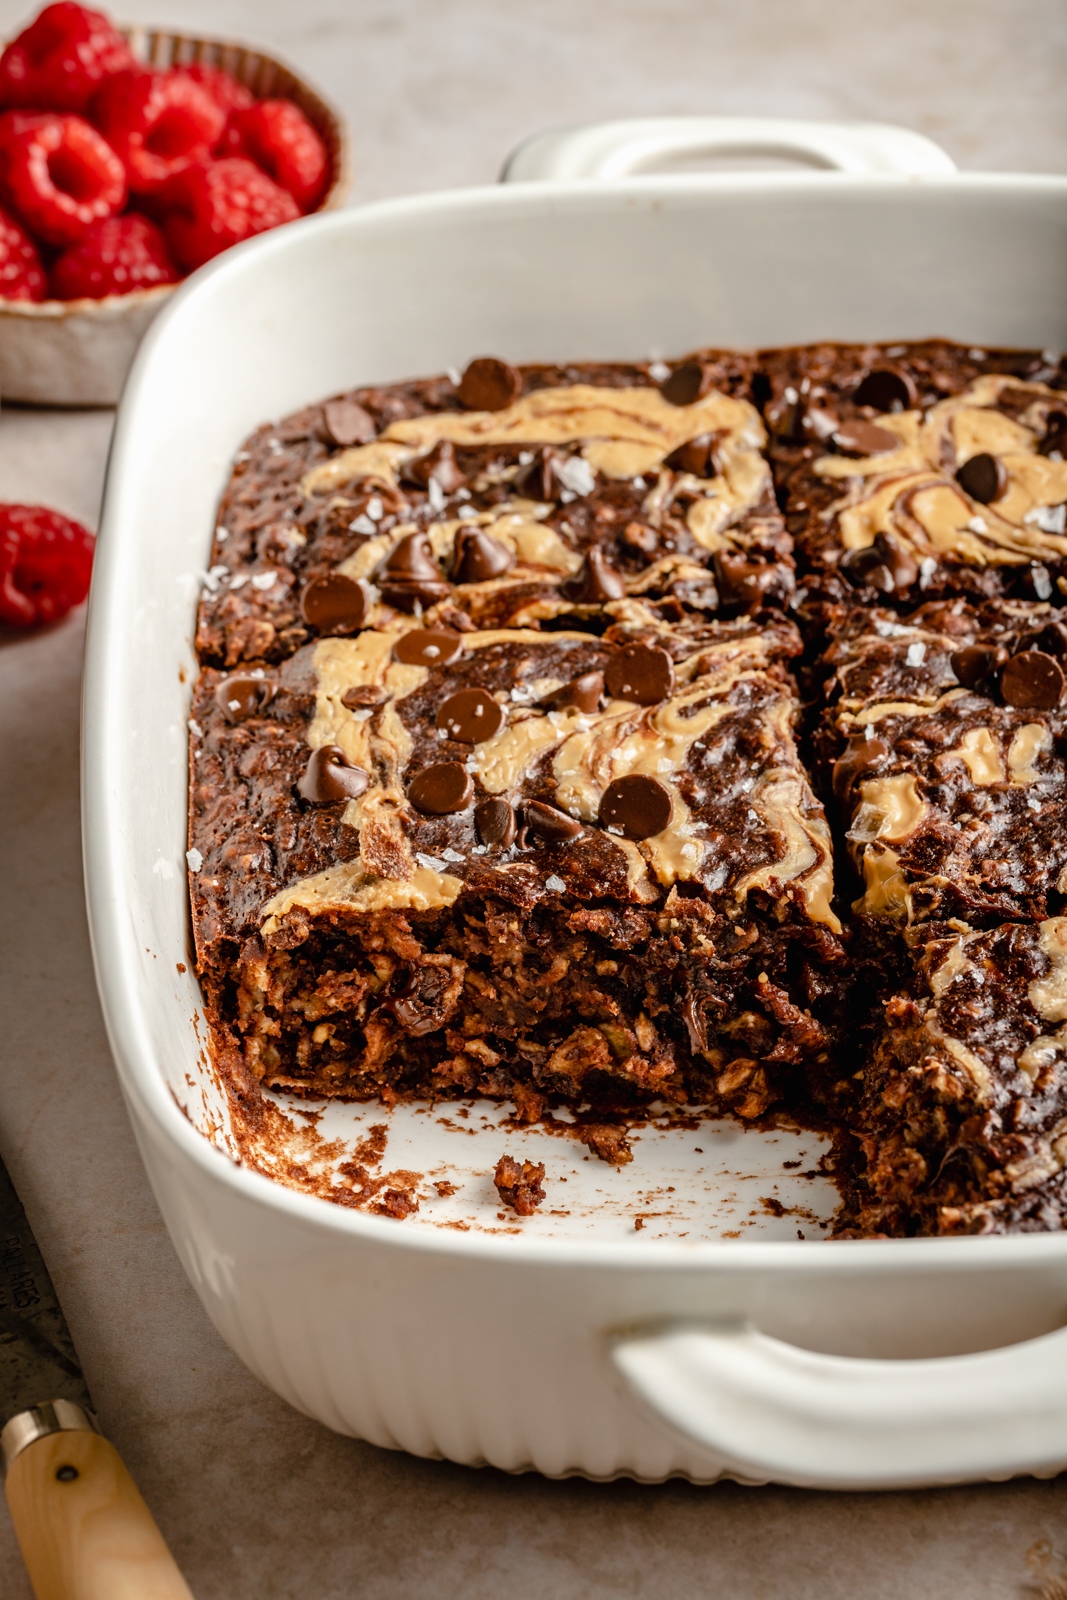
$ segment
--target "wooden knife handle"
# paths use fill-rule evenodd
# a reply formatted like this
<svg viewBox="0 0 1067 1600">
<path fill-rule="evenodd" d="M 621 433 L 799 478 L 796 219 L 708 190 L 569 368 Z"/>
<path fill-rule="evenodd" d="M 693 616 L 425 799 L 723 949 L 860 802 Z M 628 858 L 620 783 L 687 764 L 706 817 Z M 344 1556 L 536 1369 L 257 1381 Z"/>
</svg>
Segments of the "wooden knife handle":
<svg viewBox="0 0 1067 1600">
<path fill-rule="evenodd" d="M 46 1434 L 21 1450 L 8 1470 L 6 1492 L 13 1523 L 37 1600 L 192 1600 L 192 1596 L 148 1508 L 113 1445 L 96 1432 L 73 1430 Z"/>
</svg>

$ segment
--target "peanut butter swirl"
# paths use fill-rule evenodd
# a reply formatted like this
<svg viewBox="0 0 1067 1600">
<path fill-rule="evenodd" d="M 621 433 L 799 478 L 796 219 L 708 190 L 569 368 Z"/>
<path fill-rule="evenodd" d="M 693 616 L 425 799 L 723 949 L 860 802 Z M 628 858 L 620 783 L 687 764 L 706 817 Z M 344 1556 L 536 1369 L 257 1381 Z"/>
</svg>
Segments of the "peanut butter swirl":
<svg viewBox="0 0 1067 1600">
<path fill-rule="evenodd" d="M 1051 408 L 1063 409 L 1063 396 L 1041 384 L 1027 384 L 1007 375 L 986 375 L 975 380 L 961 394 L 940 402 L 925 413 L 917 410 L 881 416 L 879 426 L 899 439 L 898 447 L 860 460 L 828 455 L 815 463 L 815 471 L 824 478 L 843 481 L 845 493 L 825 514 L 835 519 L 845 551 L 868 548 L 879 534 L 890 534 L 910 550 L 919 562 L 950 557 L 976 566 L 1020 564 L 1067 557 L 1067 462 L 1038 453 Z M 996 458 L 1004 471 L 1004 489 L 991 504 L 972 499 L 955 475 L 968 460 L 985 453 Z"/>
</svg>

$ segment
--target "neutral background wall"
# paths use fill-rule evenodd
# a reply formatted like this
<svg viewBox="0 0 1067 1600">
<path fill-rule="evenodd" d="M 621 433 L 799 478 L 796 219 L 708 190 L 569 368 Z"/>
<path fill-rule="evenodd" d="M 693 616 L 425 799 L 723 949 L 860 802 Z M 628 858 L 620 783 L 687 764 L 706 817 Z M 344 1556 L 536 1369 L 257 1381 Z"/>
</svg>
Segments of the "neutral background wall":
<svg viewBox="0 0 1067 1600">
<path fill-rule="evenodd" d="M 77 729 L 82 620 L 79 615 L 46 636 L 0 640 L 0 1145 L 51 1265 L 105 1428 L 119 1444 L 202 1600 L 497 1600 L 506 1593 L 528 1600 L 706 1600 L 1032 1600 L 1067 1560 L 1067 1480 L 913 1494 L 828 1496 L 787 1490 L 553 1483 L 414 1460 L 336 1437 L 291 1411 L 246 1374 L 206 1322 L 163 1233 L 118 1096 L 95 1002 L 82 912 L 77 809 Z M 1067 7 L 1057 0 L 481 0 L 127 0 L 124 17 L 243 38 L 289 56 L 342 107 L 353 129 L 356 201 L 417 189 L 491 181 L 509 149 L 527 134 L 554 123 L 650 112 L 731 112 L 901 121 L 939 139 L 962 166 L 1026 170 L 1067 170 Z M 62 415 L 6 409 L 0 415 L 0 498 L 47 501 L 95 523 L 111 415 Z M 9 1525 L 0 1510 L 0 1594 L 28 1600 Z M 25 13 L 2 0 L 0 30 L 9 34 Z"/>
</svg>

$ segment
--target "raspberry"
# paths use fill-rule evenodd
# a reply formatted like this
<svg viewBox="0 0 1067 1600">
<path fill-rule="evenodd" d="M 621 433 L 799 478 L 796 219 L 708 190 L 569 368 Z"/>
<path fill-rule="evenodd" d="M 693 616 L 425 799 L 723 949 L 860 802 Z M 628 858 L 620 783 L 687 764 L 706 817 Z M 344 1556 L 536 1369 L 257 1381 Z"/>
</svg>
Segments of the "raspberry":
<svg viewBox="0 0 1067 1600">
<path fill-rule="evenodd" d="M 93 121 L 125 164 L 131 191 L 136 194 L 152 194 L 189 165 L 207 158 L 220 138 L 225 124 L 225 113 L 208 92 L 181 69 L 160 72 L 132 70 L 111 76 L 94 97 L 90 109 Z"/>
<path fill-rule="evenodd" d="M 160 229 L 146 217 L 131 213 L 95 223 L 80 242 L 61 255 L 51 270 L 51 284 L 54 297 L 65 300 L 87 297 L 96 299 L 177 281 L 179 275 L 172 261 Z"/>
<path fill-rule="evenodd" d="M 19 224 L 5 212 L 0 209 L 0 299 L 39 301 L 44 298 L 45 281 L 43 269 L 35 246 Z"/>
<path fill-rule="evenodd" d="M 248 157 L 293 197 L 303 212 L 311 211 L 319 202 L 325 190 L 329 172 L 329 160 L 322 140 L 301 109 L 288 99 L 262 100 L 248 109 L 231 114 L 221 146 L 221 152 Z"/>
<path fill-rule="evenodd" d="M 202 63 L 196 63 L 191 65 L 178 69 L 205 91 L 227 116 L 234 111 L 247 109 L 256 104 L 253 95 L 230 74 L 218 68 Z"/>
<path fill-rule="evenodd" d="M 85 527 L 55 511 L 42 507 L 9 504 L 0 506 L 0 621 L 15 627 L 28 628 L 58 621 L 85 598 L 88 592 L 95 540 Z"/>
<path fill-rule="evenodd" d="M 42 241 L 61 246 L 73 243 L 83 236 L 90 225 L 119 211 L 126 200 L 126 182 L 122 163 L 96 130 L 78 116 L 8 112 L 0 116 L 0 169 L 3 191 L 22 222 Z"/>
<path fill-rule="evenodd" d="M 224 250 L 254 235 L 298 218 L 300 212 L 293 198 L 250 162 L 236 156 L 185 170 L 168 188 L 167 199 L 172 208 L 165 218 L 165 231 L 176 260 L 191 271 Z"/>
<path fill-rule="evenodd" d="M 107 75 L 132 65 L 134 58 L 128 45 L 104 15 L 66 0 L 47 6 L 35 20 L 7 46 L 0 58 L 0 106 L 29 106 L 59 111 L 83 112 L 93 91 Z"/>
</svg>

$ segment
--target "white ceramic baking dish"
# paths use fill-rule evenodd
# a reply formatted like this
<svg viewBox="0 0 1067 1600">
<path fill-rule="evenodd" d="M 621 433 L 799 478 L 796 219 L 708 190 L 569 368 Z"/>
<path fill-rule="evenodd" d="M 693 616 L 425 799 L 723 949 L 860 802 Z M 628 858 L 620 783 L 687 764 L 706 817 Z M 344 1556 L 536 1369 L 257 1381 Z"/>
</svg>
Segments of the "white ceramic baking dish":
<svg viewBox="0 0 1067 1600">
<path fill-rule="evenodd" d="M 557 1474 L 718 1477 L 827 1486 L 913 1485 L 1060 1471 L 1067 1459 L 1067 1236 L 834 1243 L 818 1237 L 832 1201 L 824 1184 L 788 1175 L 784 1159 L 814 1161 L 817 1140 L 716 1126 L 641 1134 L 632 1166 L 609 1169 L 564 1137 L 506 1133 L 494 1108 L 331 1108 L 317 1127 L 283 1107 L 254 1169 L 241 1164 L 207 1057 L 199 994 L 189 967 L 185 874 L 186 739 L 194 605 L 229 458 L 253 425 L 347 386 L 439 370 L 491 351 L 513 360 L 664 356 L 698 345 L 924 337 L 1061 349 L 1067 342 L 1067 178 L 955 174 L 943 153 L 902 131 L 693 122 L 577 130 L 527 146 L 510 166 L 513 179 L 559 170 L 565 177 L 407 199 L 306 220 L 227 254 L 184 287 L 148 333 L 117 419 L 92 596 L 85 701 L 85 833 L 89 904 L 100 991 L 123 1087 L 149 1174 L 178 1252 L 213 1321 L 252 1370 L 294 1405 L 336 1429 L 424 1455 Z M 346 1149 L 369 1122 L 389 1126 L 389 1165 L 422 1171 L 420 1212 L 402 1223 L 331 1203 L 287 1185 L 330 1172 L 329 1136 Z M 831 171 L 624 177 L 629 166 L 714 149 L 785 152 Z M 533 1151 L 549 1168 L 549 1202 L 522 1226 L 499 1222 L 489 1174 L 502 1149 Z M 439 1200 L 430 1180 L 446 1175 L 458 1193 Z"/>
</svg>

